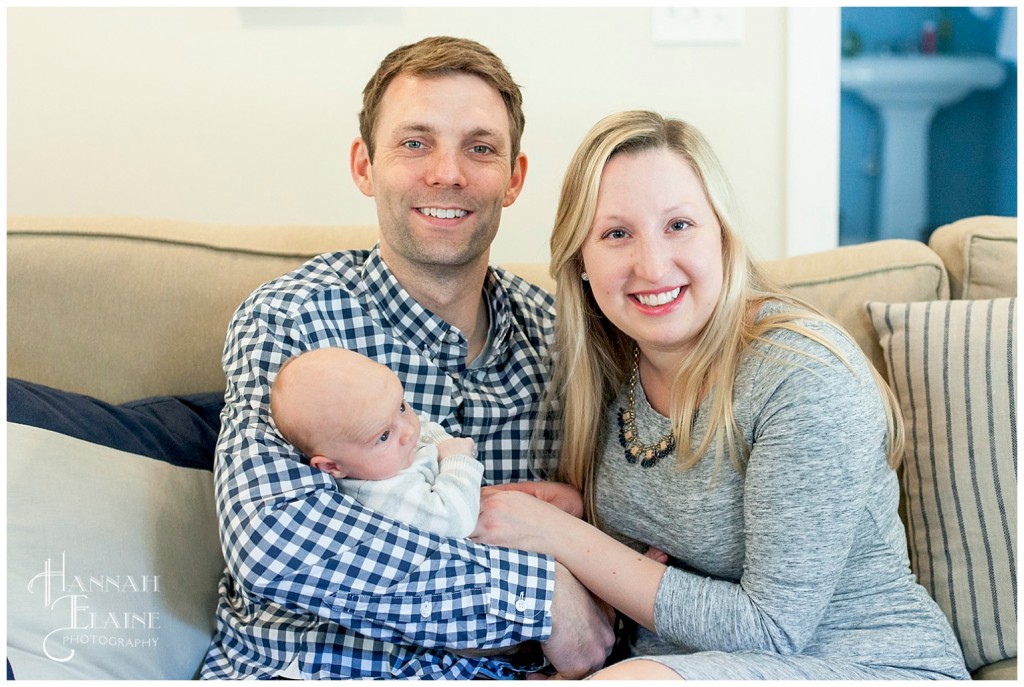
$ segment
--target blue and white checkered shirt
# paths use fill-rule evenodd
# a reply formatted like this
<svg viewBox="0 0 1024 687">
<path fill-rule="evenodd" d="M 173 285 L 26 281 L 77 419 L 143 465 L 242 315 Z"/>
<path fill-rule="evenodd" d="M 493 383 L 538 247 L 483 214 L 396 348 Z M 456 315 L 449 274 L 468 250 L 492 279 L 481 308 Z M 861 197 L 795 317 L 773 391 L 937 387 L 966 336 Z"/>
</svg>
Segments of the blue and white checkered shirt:
<svg viewBox="0 0 1024 687">
<path fill-rule="evenodd" d="M 458 656 L 451 651 L 505 647 L 550 635 L 554 564 L 547 556 L 445 538 L 408 526 L 367 509 L 341 493 L 329 476 L 308 466 L 270 424 L 268 398 L 270 386 L 282 362 L 301 351 L 328 346 L 354 349 L 390 367 L 402 379 L 408 403 L 452 434 L 474 438 L 485 466 L 484 484 L 536 479 L 528 460 L 542 390 L 548 376 L 554 304 L 549 294 L 498 268 L 490 268 L 484 287 L 491 305 L 493 345 L 482 364 L 466 368 L 467 341 L 462 333 L 412 300 L 388 270 L 376 249 L 322 254 L 291 273 L 259 287 L 237 310 L 229 328 L 223 361 L 228 386 L 215 465 L 216 499 L 227 569 L 220 585 L 216 634 L 201 671 L 203 678 L 272 677 L 289 667 L 305 678 L 431 678 L 518 677 L 503 659 Z"/>
</svg>

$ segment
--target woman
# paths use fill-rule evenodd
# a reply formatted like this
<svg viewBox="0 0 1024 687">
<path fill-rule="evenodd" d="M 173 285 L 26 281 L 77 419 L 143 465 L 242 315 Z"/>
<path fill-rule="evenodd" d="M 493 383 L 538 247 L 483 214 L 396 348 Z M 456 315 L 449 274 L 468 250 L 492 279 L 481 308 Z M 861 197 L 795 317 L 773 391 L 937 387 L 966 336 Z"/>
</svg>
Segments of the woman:
<svg viewBox="0 0 1024 687">
<path fill-rule="evenodd" d="M 704 138 L 692 126 L 647 112 L 626 112 L 603 119 L 590 131 L 568 168 L 551 243 L 558 313 L 555 393 L 563 430 L 560 477 L 583 492 L 585 521 L 521 492 L 485 489 L 476 538 L 488 543 L 544 552 L 554 556 L 596 595 L 639 624 L 632 658 L 595 674 L 606 678 L 773 679 L 968 678 L 958 643 L 942 613 L 909 571 L 904 531 L 897 512 L 899 492 L 894 469 L 902 452 L 902 427 L 892 394 L 848 335 L 808 305 L 782 292 L 750 261 L 736 233 L 730 193 L 721 167 Z M 648 546 L 669 554 L 668 563 L 640 553 Z"/>
</svg>

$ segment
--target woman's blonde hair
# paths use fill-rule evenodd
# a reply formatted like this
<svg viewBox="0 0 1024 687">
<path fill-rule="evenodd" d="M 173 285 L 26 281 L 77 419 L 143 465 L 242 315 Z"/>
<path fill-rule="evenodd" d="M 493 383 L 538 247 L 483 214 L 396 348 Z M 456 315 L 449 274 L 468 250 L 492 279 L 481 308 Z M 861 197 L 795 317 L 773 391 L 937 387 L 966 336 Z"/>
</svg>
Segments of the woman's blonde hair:
<svg viewBox="0 0 1024 687">
<path fill-rule="evenodd" d="M 727 451 L 738 469 L 742 469 L 748 449 L 737 428 L 733 412 L 733 383 L 744 352 L 754 341 L 763 341 L 768 330 L 784 329 L 800 333 L 823 345 L 849 366 L 835 347 L 802 325 L 797 320 L 829 320 L 815 308 L 778 288 L 749 257 L 736 231 L 733 196 L 722 167 L 704 136 L 690 124 L 646 111 L 628 111 L 605 117 L 590 130 L 572 158 L 564 179 L 551 241 L 551 273 L 556 283 L 555 372 L 544 412 L 557 415 L 562 432 L 557 478 L 582 490 L 588 518 L 595 521 L 593 492 L 596 460 L 608 432 L 607 411 L 631 373 L 633 341 L 604 317 L 583 279 L 582 246 L 592 227 L 602 171 L 612 157 L 665 148 L 681 156 L 696 174 L 721 225 L 723 284 L 714 312 L 692 348 L 685 355 L 671 387 L 670 410 L 680 468 L 689 469 L 714 445 L 716 460 Z M 902 422 L 892 391 L 869 364 L 887 411 L 889 464 L 895 468 L 902 454 L 903 436 Z M 691 446 L 691 418 L 695 415 L 706 392 L 711 395 L 708 430 L 695 450 Z M 752 315 L 767 301 L 778 301 L 791 306 L 785 311 L 753 321 Z"/>
</svg>

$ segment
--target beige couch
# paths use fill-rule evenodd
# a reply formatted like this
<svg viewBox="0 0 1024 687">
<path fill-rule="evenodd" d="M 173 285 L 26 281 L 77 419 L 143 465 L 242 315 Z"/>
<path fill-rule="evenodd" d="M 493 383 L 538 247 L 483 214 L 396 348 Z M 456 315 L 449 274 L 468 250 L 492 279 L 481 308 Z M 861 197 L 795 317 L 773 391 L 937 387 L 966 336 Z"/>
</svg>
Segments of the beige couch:
<svg viewBox="0 0 1024 687">
<path fill-rule="evenodd" d="M 233 310 L 254 287 L 323 251 L 373 245 L 374 227 L 224 226 L 130 218 L 11 217 L 8 221 L 8 375 L 115 403 L 152 396 L 222 391 L 224 382 L 219 362 L 226 325 Z M 119 517 L 125 534 L 139 529 L 160 533 L 131 544 L 134 572 L 112 552 L 83 573 L 162 576 L 160 623 L 147 629 L 156 647 L 142 647 L 115 636 L 126 629 L 108 625 L 106 643 L 92 626 L 92 642 L 64 643 L 65 653 L 39 652 L 48 628 L 60 628 L 55 604 L 49 605 L 9 566 L 8 594 L 26 596 L 25 607 L 46 609 L 49 624 L 17 640 L 19 625 L 39 620 L 11 602 L 8 652 L 16 677 L 61 674 L 85 677 L 190 677 L 198 664 L 209 635 L 220 560 L 217 556 L 210 473 L 190 469 L 185 483 L 171 482 L 166 474 L 138 476 L 132 487 L 118 487 L 118 479 L 105 479 L 105 505 L 139 491 L 146 494 Z M 929 244 L 902 240 L 883 241 L 769 262 L 769 271 L 796 292 L 838 319 L 854 336 L 880 371 L 889 379 L 890 366 L 864 302 L 977 301 L 1016 294 L 1016 219 L 978 216 L 939 229 Z M 973 587 L 953 601 L 957 632 L 987 636 L 975 661 L 976 677 L 1011 678 L 1016 674 L 1015 592 L 1001 585 Z M 63 551 L 66 577 L 90 555 L 93 508 L 77 507 L 65 516 L 80 532 L 65 541 L 10 505 L 8 552 L 13 559 L 22 544 L 34 546 L 36 559 L 25 564 L 25 574 L 52 568 Z M 34 452 L 53 437 L 22 439 L 20 426 L 9 437 L 10 461 L 31 459 L 35 465 L 14 473 L 9 461 L 11 496 L 49 460 Z M 195 537 L 173 561 L 161 555 L 161 537 L 180 537 L 183 531 Z M 545 265 L 508 265 L 537 284 L 551 286 Z M 1016 493 L 999 502 L 1004 513 L 1011 511 L 1009 536 L 998 537 L 1014 554 Z M 983 532 L 942 533 L 948 550 L 983 539 Z M 191 640 L 177 645 L 171 617 L 192 630 Z M 171 600 L 176 575 L 191 577 L 187 590 Z M 915 572 L 937 577 L 935 566 L 915 559 Z M 57 461 L 78 449 L 63 445 L 48 448 Z M 94 488 L 87 473 L 76 476 L 78 494 Z M 928 540 L 914 558 L 943 554 Z M 114 653 L 76 669 L 101 647 Z M 94 607 L 115 596 L 94 591 L 88 600 Z M 177 654 L 173 660 L 158 656 L 160 643 Z M 990 552 L 967 560 L 975 568 L 981 558 L 1000 560 Z M 903 487 L 920 492 L 922 482 L 905 481 Z M 983 578 L 1005 577 L 1003 570 L 986 571 Z M 911 513 L 928 505 L 904 503 Z M 61 660 L 71 647 L 76 658 Z M 66 552 L 77 545 L 74 562 Z M 1002 605 L 1002 617 L 990 610 Z"/>
</svg>

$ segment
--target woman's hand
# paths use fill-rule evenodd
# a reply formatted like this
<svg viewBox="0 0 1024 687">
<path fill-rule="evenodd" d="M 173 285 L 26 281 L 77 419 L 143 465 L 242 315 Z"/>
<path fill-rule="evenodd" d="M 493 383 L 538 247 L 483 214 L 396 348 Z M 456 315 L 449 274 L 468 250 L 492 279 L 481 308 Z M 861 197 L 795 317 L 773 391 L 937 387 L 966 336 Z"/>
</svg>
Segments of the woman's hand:
<svg viewBox="0 0 1024 687">
<path fill-rule="evenodd" d="M 570 515 L 550 503 L 515 489 L 488 487 L 481 490 L 480 515 L 470 538 L 480 543 L 536 552 L 551 556 L 594 595 L 649 629 L 654 629 L 654 603 L 662 577 L 667 569 L 665 565 L 636 551 L 580 519 Z M 566 630 L 572 627 L 571 623 L 561 626 Z M 551 658 L 552 652 L 545 648 L 545 653 Z M 560 673 L 569 673 L 559 668 Z"/>
<path fill-rule="evenodd" d="M 579 523 L 577 519 L 551 503 L 519 490 L 493 487 L 486 487 L 481 490 L 480 513 L 475 530 L 469 535 L 472 540 L 485 544 L 544 553 L 557 558 L 557 534 L 566 532 L 566 522 Z"/>
<path fill-rule="evenodd" d="M 523 492 L 554 505 L 563 511 L 578 518 L 583 516 L 583 503 L 581 494 L 576 488 L 564 483 L 549 481 L 525 481 L 513 483 L 506 483 L 485 488 L 499 490 L 511 490 Z"/>
</svg>

